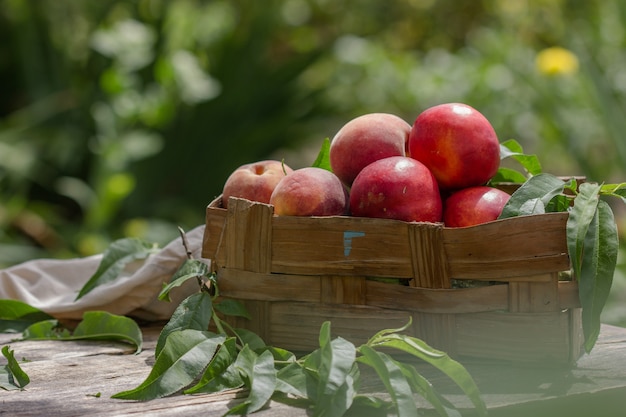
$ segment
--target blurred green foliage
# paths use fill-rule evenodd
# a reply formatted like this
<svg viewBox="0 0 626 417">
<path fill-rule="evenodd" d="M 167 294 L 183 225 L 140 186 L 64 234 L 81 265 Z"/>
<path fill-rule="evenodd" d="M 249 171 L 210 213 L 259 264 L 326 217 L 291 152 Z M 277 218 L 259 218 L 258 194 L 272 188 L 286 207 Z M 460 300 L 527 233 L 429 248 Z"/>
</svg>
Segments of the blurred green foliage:
<svg viewBox="0 0 626 417">
<path fill-rule="evenodd" d="M 237 165 L 265 158 L 283 159 L 294 168 L 311 163 L 324 138 L 331 137 L 348 119 L 367 112 L 392 112 L 412 122 L 419 112 L 432 105 L 452 101 L 465 102 L 480 110 L 493 124 L 502 141 L 515 137 L 527 152 L 537 153 L 546 171 L 559 175 L 585 175 L 595 181 L 619 182 L 626 178 L 626 116 L 626 3 L 620 0 L 486 0 L 470 2 L 419 0 L 378 1 L 286 0 L 177 0 L 102 0 L 98 1 L 4 0 L 0 5 L 0 267 L 41 256 L 66 257 L 96 253 L 120 236 L 137 236 L 163 243 L 177 235 L 176 224 L 188 229 L 204 222 L 204 207 L 220 192 L 224 180 Z"/>
</svg>

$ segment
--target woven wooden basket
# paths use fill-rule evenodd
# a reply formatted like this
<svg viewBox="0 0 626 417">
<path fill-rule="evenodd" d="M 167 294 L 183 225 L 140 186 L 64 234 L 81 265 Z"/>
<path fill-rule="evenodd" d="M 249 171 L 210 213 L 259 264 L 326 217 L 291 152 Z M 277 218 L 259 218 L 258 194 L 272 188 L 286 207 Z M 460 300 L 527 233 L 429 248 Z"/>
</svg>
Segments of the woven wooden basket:
<svg viewBox="0 0 626 417">
<path fill-rule="evenodd" d="M 253 319 L 234 318 L 232 324 L 255 331 L 269 344 L 295 351 L 309 351 L 318 347 L 318 332 L 322 323 L 330 319 L 333 333 L 359 344 L 381 329 L 401 327 L 412 317 L 412 326 L 405 331 L 454 356 L 527 363 L 574 364 L 582 353 L 582 330 L 577 282 L 563 279 L 570 267 L 566 243 L 566 213 L 554 213 L 505 219 L 467 228 L 447 228 L 437 224 L 342 216 L 330 217 L 298 217 L 273 215 L 273 206 L 231 197 L 227 209 L 222 208 L 220 196 L 207 207 L 202 257 L 212 259 L 221 296 L 243 301 Z"/>
</svg>

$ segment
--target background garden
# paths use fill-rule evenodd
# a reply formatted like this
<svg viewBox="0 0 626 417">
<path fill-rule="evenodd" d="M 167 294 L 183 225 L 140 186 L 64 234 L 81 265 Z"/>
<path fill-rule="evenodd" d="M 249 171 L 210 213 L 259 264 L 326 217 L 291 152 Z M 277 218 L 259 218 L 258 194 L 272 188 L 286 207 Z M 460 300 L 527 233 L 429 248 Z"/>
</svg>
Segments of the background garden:
<svg viewBox="0 0 626 417">
<path fill-rule="evenodd" d="M 188 229 L 203 223 L 205 206 L 219 193 L 226 177 L 240 164 L 266 158 L 283 159 L 294 168 L 311 164 L 324 138 L 330 137 L 349 119 L 368 112 L 393 112 L 411 123 L 418 114 L 431 105 L 453 101 L 471 104 L 492 122 L 501 140 L 515 138 L 527 153 L 537 153 L 545 171 L 558 175 L 584 175 L 592 181 L 614 183 L 626 181 L 626 3 L 620 0 L 489 0 L 460 2 L 449 0 L 346 1 L 318 0 L 177 0 L 97 1 L 1 0 L 0 11 L 0 268 L 39 257 L 69 258 L 102 252 L 113 239 L 132 235 L 163 244 L 177 236 L 176 225 Z M 604 322 L 626 326 L 626 269 L 621 256 Z M 612 201 L 624 243 L 626 224 L 622 202 Z"/>
</svg>

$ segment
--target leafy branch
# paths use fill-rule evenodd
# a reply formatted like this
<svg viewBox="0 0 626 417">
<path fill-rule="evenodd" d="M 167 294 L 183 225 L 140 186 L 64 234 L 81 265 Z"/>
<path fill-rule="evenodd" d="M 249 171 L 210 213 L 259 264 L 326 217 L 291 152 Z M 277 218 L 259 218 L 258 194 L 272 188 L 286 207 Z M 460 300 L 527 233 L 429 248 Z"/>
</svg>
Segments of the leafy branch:
<svg viewBox="0 0 626 417">
<path fill-rule="evenodd" d="M 477 387 L 465 368 L 446 354 L 432 348 L 421 340 L 401 334 L 411 323 L 400 329 L 383 330 L 375 335 L 366 343 L 358 347 L 341 337 L 331 339 L 331 326 L 329 321 L 320 326 L 319 349 L 299 358 L 291 351 L 267 345 L 258 335 L 245 329 L 234 328 L 219 316 L 224 315 L 248 317 L 245 308 L 238 301 L 220 298 L 215 276 L 201 260 L 187 259 L 164 287 L 158 298 L 167 301 L 169 291 L 189 279 L 197 279 L 201 290 L 182 301 L 160 333 L 155 352 L 155 363 L 147 379 L 134 389 L 117 393 L 112 398 L 146 401 L 180 392 L 185 394 L 214 393 L 236 389 L 246 392 L 246 397 L 226 414 L 252 413 L 265 407 L 271 399 L 310 409 L 314 416 L 331 415 L 335 416 L 356 415 L 365 410 L 383 415 L 392 412 L 399 416 L 414 416 L 419 414 L 413 395 L 420 395 L 429 402 L 440 416 L 457 415 L 453 406 L 440 395 L 412 364 L 395 359 L 390 352 L 395 351 L 430 364 L 451 378 L 471 400 L 480 416 L 487 413 Z M 389 399 L 359 392 L 362 367 L 372 368 L 389 395 Z"/>
<path fill-rule="evenodd" d="M 611 208 L 601 197 L 617 197 L 626 202 L 626 183 L 616 184 L 600 184 L 585 182 L 579 184 L 573 179 L 565 180 L 549 174 L 536 171 L 537 166 L 534 160 L 519 157 L 522 148 L 513 141 L 515 152 L 503 153 L 505 155 L 515 155 L 524 168 L 528 162 L 531 168 L 527 170 L 528 177 L 513 194 L 501 213 L 500 218 L 556 212 L 569 212 L 566 228 L 567 243 L 571 266 L 579 285 L 579 298 L 582 309 L 582 319 L 585 351 L 589 354 L 596 342 L 600 331 L 601 321 L 601 314 L 609 294 L 616 266 L 619 240 L 616 224 Z"/>
</svg>

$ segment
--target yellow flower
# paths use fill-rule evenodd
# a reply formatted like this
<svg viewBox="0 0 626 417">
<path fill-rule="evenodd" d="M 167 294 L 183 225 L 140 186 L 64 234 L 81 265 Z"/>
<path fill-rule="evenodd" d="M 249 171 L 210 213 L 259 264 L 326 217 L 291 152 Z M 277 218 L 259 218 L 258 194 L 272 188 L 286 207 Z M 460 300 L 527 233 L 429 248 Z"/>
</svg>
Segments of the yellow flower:
<svg viewBox="0 0 626 417">
<path fill-rule="evenodd" d="M 539 52 L 536 57 L 535 63 L 538 70 L 543 74 L 551 76 L 554 75 L 564 75 L 576 73 L 579 66 L 579 62 L 577 56 L 569 50 L 561 47 L 550 47 Z"/>
</svg>

